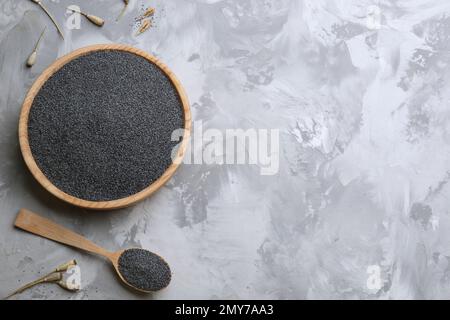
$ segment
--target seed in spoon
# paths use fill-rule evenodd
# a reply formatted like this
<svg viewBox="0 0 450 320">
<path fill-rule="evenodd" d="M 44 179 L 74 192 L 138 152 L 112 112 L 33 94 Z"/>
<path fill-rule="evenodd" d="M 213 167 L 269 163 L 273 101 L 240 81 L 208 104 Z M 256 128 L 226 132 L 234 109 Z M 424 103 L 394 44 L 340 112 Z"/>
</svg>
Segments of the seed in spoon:
<svg viewBox="0 0 450 320">
<path fill-rule="evenodd" d="M 158 291 L 168 286 L 171 280 L 171 271 L 169 265 L 159 256 L 147 250 L 135 248 L 137 249 L 126 249 L 120 256 L 118 262 L 118 268 L 119 272 L 128 284 L 142 291 Z"/>
<path fill-rule="evenodd" d="M 15 227 L 57 242 L 72 246 L 79 249 L 98 254 L 109 259 L 114 266 L 119 275 L 121 280 L 135 289 L 146 293 L 164 288 L 170 283 L 171 277 L 170 267 L 160 256 L 143 249 L 133 249 L 123 250 L 116 252 L 111 252 L 93 243 L 82 236 L 26 209 L 21 209 L 14 223 Z"/>
</svg>

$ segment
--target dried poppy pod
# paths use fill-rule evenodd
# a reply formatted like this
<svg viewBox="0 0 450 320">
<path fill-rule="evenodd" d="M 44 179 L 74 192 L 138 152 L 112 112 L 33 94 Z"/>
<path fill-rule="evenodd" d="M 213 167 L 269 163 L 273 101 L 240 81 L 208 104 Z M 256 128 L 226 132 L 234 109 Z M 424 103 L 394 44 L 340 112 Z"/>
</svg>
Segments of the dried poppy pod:
<svg viewBox="0 0 450 320">
<path fill-rule="evenodd" d="M 64 40 L 64 36 L 63 33 L 61 29 L 54 18 L 51 14 L 42 3 L 40 0 L 30 0 L 40 6 L 41 8 L 47 15 L 51 20 L 52 22 L 55 26 L 58 32 Z"/>
<path fill-rule="evenodd" d="M 90 21 L 96 25 L 101 27 L 102 26 L 104 25 L 105 21 L 101 18 L 97 16 L 93 15 L 88 15 L 90 14 L 84 16 Z"/>
<path fill-rule="evenodd" d="M 105 22 L 104 19 L 100 18 L 100 17 L 82 12 L 68 7 L 67 9 L 68 9 L 74 12 L 78 13 L 83 16 L 87 18 L 90 22 L 100 27 L 102 27 L 103 26 Z"/>
<path fill-rule="evenodd" d="M 33 287 L 39 284 L 48 283 L 56 283 L 61 287 L 67 290 L 72 291 L 77 291 L 72 288 L 68 286 L 64 280 L 63 273 L 78 264 L 74 259 L 58 266 L 51 272 L 31 282 L 26 284 L 4 298 L 7 299 L 17 294 L 24 292 L 24 291 Z"/>
<path fill-rule="evenodd" d="M 123 0 L 124 4 L 124 6 L 118 17 L 117 16 L 116 21 L 120 20 L 121 16 L 122 17 L 126 10 L 128 6 L 129 2 L 129 0 Z"/>
<path fill-rule="evenodd" d="M 154 15 L 155 11 L 155 8 L 151 7 L 150 7 L 148 8 L 147 8 L 145 12 L 144 12 L 140 18 L 140 20 L 145 19 L 143 18 L 147 18 Z"/>
<path fill-rule="evenodd" d="M 41 34 L 37 42 L 36 43 L 32 52 L 28 58 L 26 63 L 27 67 L 31 68 L 35 63 L 37 58 L 37 53 L 39 45 L 44 34 L 46 30 L 46 26 L 41 33 Z"/>
<path fill-rule="evenodd" d="M 39 284 L 48 283 L 56 283 L 62 280 L 62 274 L 58 272 L 54 272 L 29 283 L 16 290 L 12 293 L 10 294 L 6 297 L 3 299 L 7 299 L 17 294 L 24 292 L 24 291 L 33 287 Z"/>
<path fill-rule="evenodd" d="M 136 34 L 136 36 L 137 36 L 143 33 L 148 30 L 151 26 L 152 25 L 151 21 L 147 19 L 148 20 L 144 20 L 141 25 Z"/>
<path fill-rule="evenodd" d="M 55 272 L 64 272 L 71 268 L 72 267 L 76 265 L 77 265 L 77 261 L 74 259 L 71 260 L 63 264 L 58 266 L 54 271 Z"/>
</svg>

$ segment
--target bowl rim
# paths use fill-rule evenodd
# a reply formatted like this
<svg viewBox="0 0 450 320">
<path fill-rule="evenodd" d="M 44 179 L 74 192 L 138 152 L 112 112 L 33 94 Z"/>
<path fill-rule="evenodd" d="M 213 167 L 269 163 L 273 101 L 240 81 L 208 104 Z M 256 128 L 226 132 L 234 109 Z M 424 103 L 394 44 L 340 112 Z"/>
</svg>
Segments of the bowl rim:
<svg viewBox="0 0 450 320">
<path fill-rule="evenodd" d="M 187 148 L 191 131 L 191 115 L 188 98 L 180 82 L 171 70 L 162 62 L 157 58 L 150 54 L 140 49 L 128 45 L 118 44 L 97 44 L 78 49 L 70 53 L 59 58 L 43 71 L 41 75 L 37 78 L 29 90 L 24 100 L 20 114 L 18 130 L 20 147 L 23 158 L 28 168 L 36 180 L 49 192 L 58 198 L 66 202 L 79 207 L 87 209 L 99 210 L 118 209 L 132 205 L 148 197 L 164 185 L 172 176 L 181 163 Z M 107 51 L 114 50 L 129 52 L 144 58 L 155 65 L 160 68 L 163 72 L 173 84 L 179 96 L 182 106 L 184 117 L 184 133 L 176 155 L 171 164 L 161 176 L 149 186 L 137 193 L 123 198 L 105 201 L 93 201 L 81 199 L 68 194 L 56 187 L 45 175 L 38 166 L 32 154 L 28 137 L 28 126 L 29 114 L 35 97 L 47 80 L 65 65 L 75 59 L 93 52 L 100 51 Z"/>
</svg>

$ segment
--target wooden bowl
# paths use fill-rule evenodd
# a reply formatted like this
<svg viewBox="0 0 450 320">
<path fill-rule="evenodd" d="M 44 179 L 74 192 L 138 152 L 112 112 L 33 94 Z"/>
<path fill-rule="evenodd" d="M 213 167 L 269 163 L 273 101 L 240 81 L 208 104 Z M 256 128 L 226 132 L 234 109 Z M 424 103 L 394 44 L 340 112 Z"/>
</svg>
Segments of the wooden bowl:
<svg viewBox="0 0 450 320">
<path fill-rule="evenodd" d="M 123 208 L 134 204 L 148 197 L 166 183 L 174 173 L 181 162 L 186 150 L 191 129 L 191 115 L 187 96 L 179 81 L 166 65 L 153 56 L 139 49 L 130 46 L 118 44 L 103 44 L 90 46 L 76 50 L 73 52 L 58 59 L 45 70 L 37 79 L 32 86 L 25 98 L 22 108 L 19 121 L 19 139 L 21 152 L 27 166 L 35 178 L 45 189 L 58 198 L 76 206 L 88 209 L 103 210 Z M 78 198 L 64 192 L 55 186 L 44 174 L 38 166 L 34 158 L 30 147 L 28 133 L 28 123 L 29 115 L 34 99 L 46 81 L 66 64 L 79 57 L 89 53 L 103 50 L 116 50 L 123 51 L 135 54 L 146 59 L 158 67 L 162 70 L 174 86 L 179 96 L 182 106 L 184 117 L 184 134 L 175 158 L 172 163 L 160 177 L 150 185 L 138 193 L 119 199 L 107 201 L 91 201 Z"/>
</svg>

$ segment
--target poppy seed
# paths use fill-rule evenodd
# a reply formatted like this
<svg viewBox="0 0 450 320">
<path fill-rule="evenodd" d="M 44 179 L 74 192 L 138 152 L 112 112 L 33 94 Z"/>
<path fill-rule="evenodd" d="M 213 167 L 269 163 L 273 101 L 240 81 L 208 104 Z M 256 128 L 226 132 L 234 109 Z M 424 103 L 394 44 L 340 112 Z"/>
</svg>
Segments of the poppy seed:
<svg viewBox="0 0 450 320">
<path fill-rule="evenodd" d="M 167 287 L 171 280 L 171 271 L 169 265 L 159 256 L 147 250 L 141 249 L 127 249 L 119 256 L 118 268 L 120 273 L 127 283 L 139 289 L 146 291 L 156 291 Z"/>
<path fill-rule="evenodd" d="M 147 188 L 160 177 L 172 163 L 172 150 L 177 147 L 179 141 L 172 141 L 172 133 L 176 130 L 184 127 L 184 115 L 182 103 L 177 90 L 165 73 L 157 66 L 139 55 L 119 50 L 101 50 L 88 53 L 67 63 L 47 80 L 36 95 L 31 107 L 28 120 L 28 135 L 31 152 L 36 163 L 45 176 L 61 191 L 78 198 L 90 201 L 108 201 L 120 199 L 133 195 Z"/>
</svg>

